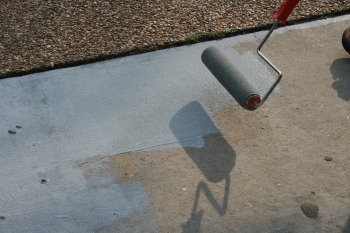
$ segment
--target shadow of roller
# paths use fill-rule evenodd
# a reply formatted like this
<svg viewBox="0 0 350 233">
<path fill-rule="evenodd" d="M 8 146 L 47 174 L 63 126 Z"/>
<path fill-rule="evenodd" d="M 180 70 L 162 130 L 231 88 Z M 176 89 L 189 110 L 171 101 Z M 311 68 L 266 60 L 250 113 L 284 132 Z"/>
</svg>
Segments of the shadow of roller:
<svg viewBox="0 0 350 233">
<path fill-rule="evenodd" d="M 233 168 L 235 164 L 235 160 L 236 154 L 230 145 L 222 135 L 219 130 L 198 101 L 193 101 L 178 111 L 171 119 L 169 126 L 175 136 L 188 155 L 197 166 L 208 181 L 214 183 L 219 182 L 226 178 Z M 202 148 L 193 148 L 188 142 L 193 139 L 198 140 L 204 140 L 205 146 Z M 207 135 L 202 138 L 203 135 Z"/>
<path fill-rule="evenodd" d="M 197 186 L 192 209 L 191 216 L 187 222 L 182 224 L 183 232 L 193 233 L 194 232 L 200 232 L 200 226 L 202 218 L 204 214 L 204 210 L 198 210 L 198 206 L 201 193 L 204 194 L 211 205 L 220 216 L 225 214 L 228 208 L 228 204 L 230 185 L 230 174 L 235 164 L 236 153 L 219 131 L 219 130 L 205 111 L 199 102 L 193 101 L 178 111 L 171 119 L 169 126 L 175 136 L 190 158 L 196 165 L 208 182 L 215 183 L 225 181 L 224 194 L 222 202 L 217 201 L 211 190 L 204 181 L 200 181 Z M 198 148 L 190 147 L 188 141 L 194 138 L 201 138 L 205 132 L 216 132 L 203 137 L 205 144 L 204 148 Z"/>
<path fill-rule="evenodd" d="M 282 74 L 260 51 L 266 41 L 280 22 L 285 24 L 288 17 L 296 5 L 301 0 L 285 0 L 277 12 L 272 16 L 277 20 L 258 47 L 257 52 L 260 57 L 274 70 L 278 73 L 278 77 L 274 83 L 267 92 L 263 98 L 261 98 L 257 91 L 244 76 L 234 64 L 216 47 L 210 47 L 204 50 L 201 57 L 202 61 L 221 84 L 242 107 L 248 110 L 255 110 L 263 104 L 282 78 Z"/>
</svg>

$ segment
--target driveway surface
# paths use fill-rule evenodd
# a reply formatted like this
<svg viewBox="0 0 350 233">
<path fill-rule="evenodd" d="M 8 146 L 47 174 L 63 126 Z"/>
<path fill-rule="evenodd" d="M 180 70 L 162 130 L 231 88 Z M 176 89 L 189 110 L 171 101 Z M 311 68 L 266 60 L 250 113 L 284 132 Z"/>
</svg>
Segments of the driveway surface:
<svg viewBox="0 0 350 233">
<path fill-rule="evenodd" d="M 250 112 L 240 107 L 202 64 L 200 57 L 203 50 L 210 46 L 217 46 L 229 57 L 261 93 L 266 92 L 276 76 L 255 54 L 255 50 L 266 31 L 231 38 L 147 53 L 71 68 L 61 69 L 24 76 L 0 80 L 0 175 L 0 232 L 253 232 L 350 232 L 350 145 L 350 57 L 341 46 L 341 34 L 350 24 L 350 15 L 338 17 L 277 29 L 263 48 L 263 52 L 285 75 L 280 84 L 264 105 L 256 111 Z"/>
</svg>

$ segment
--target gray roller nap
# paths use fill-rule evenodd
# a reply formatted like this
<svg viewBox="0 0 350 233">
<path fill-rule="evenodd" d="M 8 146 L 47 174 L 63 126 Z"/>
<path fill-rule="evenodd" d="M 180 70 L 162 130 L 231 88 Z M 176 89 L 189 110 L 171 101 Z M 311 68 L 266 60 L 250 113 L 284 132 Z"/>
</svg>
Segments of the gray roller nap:
<svg viewBox="0 0 350 233">
<path fill-rule="evenodd" d="M 214 47 L 208 47 L 202 54 L 201 58 L 203 62 L 211 72 L 239 104 L 244 108 L 249 110 L 253 110 L 257 108 L 254 104 L 254 100 L 256 104 L 260 103 L 260 97 L 257 90 L 252 86 L 248 80 L 246 80 L 244 76 L 231 62 L 218 48 Z"/>
</svg>

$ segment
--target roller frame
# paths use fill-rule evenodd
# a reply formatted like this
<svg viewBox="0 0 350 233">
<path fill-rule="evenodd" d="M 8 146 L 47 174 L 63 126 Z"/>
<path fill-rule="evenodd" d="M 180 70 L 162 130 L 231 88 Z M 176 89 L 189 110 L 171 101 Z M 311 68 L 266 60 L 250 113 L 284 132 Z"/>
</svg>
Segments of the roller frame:
<svg viewBox="0 0 350 233">
<path fill-rule="evenodd" d="M 277 72 L 278 76 L 276 80 L 270 88 L 265 95 L 261 100 L 259 104 L 255 104 L 253 105 L 257 108 L 261 106 L 266 100 L 271 93 L 278 84 L 282 78 L 282 72 L 261 53 L 261 49 L 274 30 L 278 25 L 280 22 L 278 19 L 273 25 L 267 34 L 261 42 L 257 49 L 257 53 L 271 68 Z"/>
</svg>

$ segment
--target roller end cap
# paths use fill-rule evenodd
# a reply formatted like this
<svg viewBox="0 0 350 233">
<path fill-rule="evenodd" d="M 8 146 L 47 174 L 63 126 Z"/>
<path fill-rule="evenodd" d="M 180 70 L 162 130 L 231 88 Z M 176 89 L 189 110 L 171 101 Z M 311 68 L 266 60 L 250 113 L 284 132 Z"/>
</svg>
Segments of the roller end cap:
<svg viewBox="0 0 350 233">
<path fill-rule="evenodd" d="M 249 110 L 253 110 L 257 109 L 261 101 L 261 99 L 259 95 L 254 94 L 254 95 L 249 96 L 246 100 L 245 102 L 245 106 L 244 107 Z"/>
</svg>

